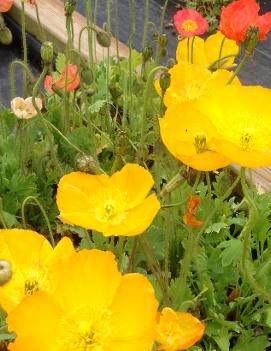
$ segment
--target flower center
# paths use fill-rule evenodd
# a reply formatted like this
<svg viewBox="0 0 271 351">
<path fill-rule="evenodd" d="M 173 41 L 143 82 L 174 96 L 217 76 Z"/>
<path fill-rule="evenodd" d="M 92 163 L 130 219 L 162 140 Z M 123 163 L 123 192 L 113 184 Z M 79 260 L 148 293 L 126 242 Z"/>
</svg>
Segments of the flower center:
<svg viewBox="0 0 271 351">
<path fill-rule="evenodd" d="M 207 151 L 207 143 L 206 136 L 203 134 L 199 134 L 195 136 L 194 143 L 197 155 L 198 154 L 202 153 L 206 151 Z"/>
<path fill-rule="evenodd" d="M 251 146 L 252 142 L 252 135 L 248 133 L 245 133 L 241 136 L 240 141 L 242 151 L 248 151 L 250 150 L 252 145 Z"/>
<path fill-rule="evenodd" d="M 110 314 L 107 310 L 89 309 L 82 308 L 72 313 L 65 316 L 62 321 L 60 326 L 61 336 L 58 344 L 55 350 L 63 350 L 64 348 L 68 351 L 103 351 L 105 343 L 110 334 Z"/>
<path fill-rule="evenodd" d="M 187 20 L 185 20 L 182 24 L 182 29 L 183 27 L 184 31 L 188 32 L 192 32 L 196 30 L 197 28 L 198 30 L 198 26 L 196 22 L 190 19 Z"/>
<path fill-rule="evenodd" d="M 31 295 L 35 292 L 39 290 L 39 283 L 35 280 L 26 280 L 25 283 L 24 287 L 25 293 L 25 295 Z"/>
</svg>

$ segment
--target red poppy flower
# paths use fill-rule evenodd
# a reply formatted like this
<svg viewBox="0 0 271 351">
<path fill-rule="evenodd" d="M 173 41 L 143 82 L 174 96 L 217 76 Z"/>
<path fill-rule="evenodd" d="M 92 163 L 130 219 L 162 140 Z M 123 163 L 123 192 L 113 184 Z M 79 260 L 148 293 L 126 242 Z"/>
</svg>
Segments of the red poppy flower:
<svg viewBox="0 0 271 351">
<path fill-rule="evenodd" d="M 189 37 L 197 35 L 201 35 L 205 33 L 208 29 L 208 22 L 203 18 L 201 14 L 196 11 L 191 9 L 186 9 L 188 10 L 182 10 L 177 12 L 174 17 L 174 23 L 177 30 L 179 34 L 183 37 Z"/>
<path fill-rule="evenodd" d="M 13 4 L 13 0 L 0 0 L 0 13 L 6 12 L 9 11 Z"/>
<path fill-rule="evenodd" d="M 245 41 L 247 33 L 250 28 L 257 28 L 259 31 L 259 40 L 265 40 L 269 31 L 271 30 L 271 11 L 262 16 L 258 15 L 260 8 L 256 2 L 256 0 L 237 0 L 222 9 L 220 25 L 220 31 L 228 38 L 236 41 L 237 45 Z"/>
<path fill-rule="evenodd" d="M 47 91 L 51 93 L 54 93 L 53 86 L 55 86 L 63 91 L 61 92 L 65 92 L 66 73 L 66 69 L 65 67 L 63 71 L 61 74 L 60 78 L 56 81 L 54 80 L 52 76 L 48 75 L 45 77 L 44 86 Z M 77 66 L 72 64 L 68 64 L 67 77 L 67 92 L 69 92 L 73 91 L 78 87 L 80 83 L 80 79 Z"/>
</svg>

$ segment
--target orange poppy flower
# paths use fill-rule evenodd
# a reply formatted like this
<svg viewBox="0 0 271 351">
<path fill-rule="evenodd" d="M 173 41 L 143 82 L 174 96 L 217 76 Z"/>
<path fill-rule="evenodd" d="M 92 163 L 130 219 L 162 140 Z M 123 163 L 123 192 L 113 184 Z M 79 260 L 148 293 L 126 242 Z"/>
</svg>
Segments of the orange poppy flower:
<svg viewBox="0 0 271 351">
<path fill-rule="evenodd" d="M 193 316 L 192 314 L 183 312 L 177 312 L 167 307 L 162 310 L 157 329 L 157 340 L 160 344 L 158 350 L 169 351 L 185 350 L 194 345 L 198 341 L 202 338 L 204 331 L 205 327 L 203 323 Z"/>
<path fill-rule="evenodd" d="M 71 92 L 75 90 L 79 85 L 80 83 L 80 79 L 77 66 L 72 64 L 68 64 L 68 69 L 65 67 L 58 80 L 56 82 L 52 76 L 48 75 L 45 77 L 44 86 L 47 91 L 51 93 L 54 93 L 54 86 L 58 88 L 63 92 L 65 92 L 66 75 L 67 73 L 67 89 L 66 87 L 67 92 Z"/>
<path fill-rule="evenodd" d="M 203 18 L 201 14 L 194 10 L 190 9 L 185 9 L 187 10 L 182 10 L 177 12 L 174 17 L 174 23 L 177 30 L 179 34 L 183 37 L 189 37 L 197 35 L 201 35 L 205 33 L 208 29 L 208 22 Z"/>
<path fill-rule="evenodd" d="M 228 38 L 236 41 L 237 45 L 245 41 L 248 30 L 252 28 L 255 28 L 259 30 L 259 40 L 265 40 L 269 31 L 271 30 L 271 11 L 262 16 L 258 15 L 260 8 L 255 0 L 237 0 L 222 9 L 220 25 L 220 31 Z"/>
<path fill-rule="evenodd" d="M 183 220 L 186 225 L 192 227 L 200 227 L 204 223 L 196 218 L 197 209 L 201 202 L 201 198 L 190 194 L 189 199 L 187 204 L 187 208 L 185 213 L 183 216 Z"/>
<path fill-rule="evenodd" d="M 0 0 L 0 13 L 7 12 L 9 11 L 13 4 L 13 0 Z"/>
</svg>

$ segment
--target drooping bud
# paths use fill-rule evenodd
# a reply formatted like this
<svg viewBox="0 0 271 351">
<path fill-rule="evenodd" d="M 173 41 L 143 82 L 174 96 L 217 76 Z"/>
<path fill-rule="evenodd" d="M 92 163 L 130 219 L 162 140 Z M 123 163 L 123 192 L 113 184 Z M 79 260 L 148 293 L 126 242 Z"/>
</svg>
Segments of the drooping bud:
<svg viewBox="0 0 271 351">
<path fill-rule="evenodd" d="M 144 49 L 142 53 L 143 61 L 146 62 L 151 59 L 151 58 L 153 54 L 153 49 L 151 47 L 148 47 L 144 48 Z"/>
<path fill-rule="evenodd" d="M 90 85 L 93 83 L 93 73 L 91 69 L 87 67 L 84 67 L 81 72 L 81 78 L 85 84 Z"/>
<path fill-rule="evenodd" d="M 6 27 L 4 27 L 0 29 L 0 43 L 4 45 L 8 45 L 11 44 L 13 39 L 11 31 Z"/>
<path fill-rule="evenodd" d="M 164 92 L 169 88 L 170 84 L 170 74 L 166 72 L 164 73 L 162 73 L 159 80 L 160 86 L 163 92 Z"/>
<path fill-rule="evenodd" d="M 87 172 L 92 174 L 96 174 L 99 173 L 96 163 L 93 157 L 89 155 L 83 154 L 78 154 L 75 160 L 75 165 L 76 169 L 82 172 Z"/>
<path fill-rule="evenodd" d="M 64 6 L 65 16 L 69 17 L 70 15 L 71 17 L 76 8 L 77 0 L 65 0 L 64 2 Z"/>
<path fill-rule="evenodd" d="M 2 286 L 4 285 L 11 279 L 12 275 L 12 267 L 10 262 L 2 259 L 1 261 L 0 259 L 0 286 Z"/>
<path fill-rule="evenodd" d="M 250 55 L 252 54 L 259 40 L 259 36 L 260 32 L 259 33 L 259 28 L 255 27 L 250 27 L 246 33 L 245 41 L 244 42 L 244 46 L 247 54 Z"/>
<path fill-rule="evenodd" d="M 106 47 L 106 48 L 110 47 L 111 43 L 111 36 L 110 34 L 106 32 L 105 32 L 100 31 L 96 32 L 96 37 L 98 42 L 102 47 Z"/>
<path fill-rule="evenodd" d="M 52 62 L 54 54 L 53 44 L 51 42 L 47 41 L 42 44 L 40 52 L 41 56 L 42 59 L 45 64 L 50 64 Z"/>
<path fill-rule="evenodd" d="M 168 51 L 167 48 L 163 47 L 161 47 L 159 51 L 160 57 L 166 57 L 168 55 Z"/>
</svg>

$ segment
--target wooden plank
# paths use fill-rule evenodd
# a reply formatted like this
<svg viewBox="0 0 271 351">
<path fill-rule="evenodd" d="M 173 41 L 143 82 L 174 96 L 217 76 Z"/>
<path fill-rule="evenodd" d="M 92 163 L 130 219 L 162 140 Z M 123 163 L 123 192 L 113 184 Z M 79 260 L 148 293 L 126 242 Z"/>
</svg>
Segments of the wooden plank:
<svg viewBox="0 0 271 351">
<path fill-rule="evenodd" d="M 65 45 L 67 38 L 65 22 L 64 7 L 63 2 L 59 0 L 39 0 L 38 3 L 41 22 L 46 34 L 48 40 L 54 43 L 55 52 L 63 52 L 65 49 Z M 255 184 L 265 192 L 271 191 L 271 167 L 267 167 L 265 168 L 259 168 L 252 171 Z M 39 40 L 41 40 L 37 24 L 36 15 L 34 6 L 26 3 L 25 5 L 26 13 L 26 23 L 27 31 L 37 38 Z M 80 30 L 86 26 L 86 18 L 77 12 L 74 12 L 73 18 L 74 24 L 74 38 L 75 48 L 78 48 Z M 14 5 L 10 13 L 10 14 L 16 22 L 21 23 L 21 0 L 14 0 Z M 81 50 L 83 58 L 88 58 L 88 44 L 86 30 L 82 37 L 81 46 Z M 98 44 L 96 46 L 96 56 L 98 61 L 102 60 L 107 55 L 107 51 Z M 126 45 L 118 41 L 119 53 L 121 57 L 128 57 L 128 49 Z M 116 39 L 112 38 L 112 43 L 110 49 L 110 55 L 114 56 L 117 52 L 117 43 Z M 231 167 L 236 170 L 236 166 Z M 98 30 L 100 29 L 96 26 Z"/>
<path fill-rule="evenodd" d="M 65 44 L 67 41 L 66 24 L 66 18 L 64 14 L 64 6 L 62 1 L 58 0 L 38 0 L 38 4 L 40 20 L 46 34 L 47 40 L 52 41 L 56 52 L 63 52 L 65 49 Z M 40 35 L 36 17 L 35 7 L 25 2 L 26 22 L 26 27 L 28 32 L 41 41 L 41 37 Z M 80 31 L 87 25 L 85 17 L 75 11 L 73 15 L 74 27 L 74 47 L 78 49 Z M 113 38 L 109 49 L 111 57 L 117 54 L 117 44 L 119 49 L 119 55 L 123 57 L 128 57 L 128 49 L 126 45 Z M 9 14 L 17 23 L 21 24 L 21 0 L 14 0 L 14 4 Z M 81 45 L 81 51 L 83 59 L 88 57 L 88 46 L 87 31 L 85 30 L 82 36 Z M 98 61 L 102 60 L 107 54 L 107 49 L 105 49 L 96 42 L 96 56 Z M 95 26 L 98 30 L 102 30 L 99 27 Z"/>
</svg>

